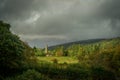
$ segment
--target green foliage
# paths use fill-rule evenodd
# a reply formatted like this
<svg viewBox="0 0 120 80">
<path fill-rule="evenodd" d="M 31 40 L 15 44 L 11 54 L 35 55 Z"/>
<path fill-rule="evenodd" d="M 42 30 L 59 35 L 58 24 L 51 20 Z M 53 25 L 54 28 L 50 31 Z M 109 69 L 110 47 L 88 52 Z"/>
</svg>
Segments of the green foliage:
<svg viewBox="0 0 120 80">
<path fill-rule="evenodd" d="M 91 69 L 91 74 L 90 75 L 92 79 L 93 80 L 116 80 L 115 77 L 114 73 L 110 71 L 106 70 L 103 68 L 99 66 L 93 66 Z"/>
<path fill-rule="evenodd" d="M 103 67 L 99 66 L 96 65 L 96 66 L 87 67 L 87 66 L 79 64 L 68 64 L 70 65 L 64 64 L 55 64 L 45 63 L 41 63 L 40 66 L 35 68 L 38 72 L 42 74 L 47 76 L 48 77 L 52 80 L 59 80 L 57 79 L 62 80 L 116 80 L 114 72 L 108 70 Z"/>
<path fill-rule="evenodd" d="M 54 50 L 54 56 L 63 56 L 64 54 L 64 47 L 62 46 L 58 46 L 60 47 L 56 47 Z"/>
<path fill-rule="evenodd" d="M 76 45 L 74 44 L 72 45 L 67 48 L 68 54 L 68 56 L 77 56 L 77 55 L 82 53 L 83 50 L 80 45 Z"/>
<path fill-rule="evenodd" d="M 78 56 L 79 62 L 82 64 L 84 64 L 84 66 L 94 67 L 96 68 L 92 68 L 90 69 L 94 71 L 91 72 L 95 72 L 91 74 L 95 74 L 96 74 L 97 77 L 95 77 L 95 75 L 94 76 L 95 79 L 92 80 L 94 80 L 98 79 L 99 80 L 115 80 L 115 78 L 119 78 L 120 76 L 119 72 L 120 74 L 120 46 L 118 43 L 114 48 L 113 45 L 106 45 L 106 46 L 104 44 L 104 48 L 101 48 L 99 44 L 99 51 L 97 50 L 98 51 L 94 51 L 90 54 L 86 54 L 85 56 L 81 55 Z M 101 76 L 100 78 L 96 78 L 98 77 L 99 74 Z M 102 74 L 106 75 L 107 76 L 102 76 L 103 75 Z M 111 78 L 109 77 L 110 75 L 111 77 Z M 107 46 L 109 47 L 105 47 Z M 96 67 L 97 65 L 97 69 Z M 101 44 L 102 46 L 102 43 Z"/>
<path fill-rule="evenodd" d="M 40 68 L 36 68 L 37 71 L 49 77 L 50 79 L 55 80 L 88 80 L 89 76 L 88 71 L 83 67 L 76 67 L 79 65 L 71 66 L 73 65 L 61 64 L 55 64 L 45 63 L 41 63 L 39 67 Z"/>
<path fill-rule="evenodd" d="M 0 64 L 1 62 L 0 67 L 0 74 L 4 75 L 3 72 L 6 74 L 8 74 L 8 72 L 11 73 L 20 66 L 21 66 L 22 63 L 20 62 L 24 59 L 23 55 L 24 49 L 23 43 L 22 45 L 20 38 L 15 35 L 11 33 L 9 29 L 10 29 L 10 25 L 2 22 L 1 20 L 0 22 Z"/>
<path fill-rule="evenodd" d="M 45 56 L 45 54 L 44 49 L 39 49 L 34 47 L 33 49 L 35 53 L 36 56 Z"/>
<path fill-rule="evenodd" d="M 22 72 L 24 73 L 15 77 L 4 79 L 7 80 L 51 80 L 40 73 L 33 69 L 32 70 L 28 70 L 24 72 Z"/>
<path fill-rule="evenodd" d="M 22 62 L 22 66 L 19 67 L 22 69 L 28 69 L 37 65 L 39 65 L 37 63 L 37 59 L 33 50 L 27 43 L 23 42 L 21 43 L 24 45 L 25 49 L 24 48 L 23 56 L 24 60 L 22 61 L 20 62 Z"/>
<path fill-rule="evenodd" d="M 29 68 L 33 66 L 33 62 L 34 64 L 38 64 L 36 62 L 36 58 L 33 50 L 28 44 L 20 40 L 18 36 L 14 34 L 11 33 L 10 29 L 10 25 L 1 21 L 0 22 L 0 76 L 4 77 L 13 75 L 17 73 L 21 72 L 25 69 Z"/>
</svg>

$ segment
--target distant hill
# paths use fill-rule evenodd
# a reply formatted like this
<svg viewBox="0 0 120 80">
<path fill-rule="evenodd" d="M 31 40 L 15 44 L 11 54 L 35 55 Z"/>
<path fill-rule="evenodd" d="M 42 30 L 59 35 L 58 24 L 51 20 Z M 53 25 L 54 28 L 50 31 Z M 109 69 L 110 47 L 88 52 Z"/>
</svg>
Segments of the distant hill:
<svg viewBox="0 0 120 80">
<path fill-rule="evenodd" d="M 116 39 L 120 39 L 120 37 L 116 37 L 118 38 L 112 38 L 100 39 L 93 39 L 83 40 L 79 41 L 71 42 L 66 43 L 53 46 L 49 46 L 48 49 L 51 50 L 59 46 L 64 46 L 64 48 L 66 48 L 70 46 L 71 45 L 75 44 L 79 44 L 83 45 L 96 43 L 104 41 L 115 40 Z"/>
</svg>

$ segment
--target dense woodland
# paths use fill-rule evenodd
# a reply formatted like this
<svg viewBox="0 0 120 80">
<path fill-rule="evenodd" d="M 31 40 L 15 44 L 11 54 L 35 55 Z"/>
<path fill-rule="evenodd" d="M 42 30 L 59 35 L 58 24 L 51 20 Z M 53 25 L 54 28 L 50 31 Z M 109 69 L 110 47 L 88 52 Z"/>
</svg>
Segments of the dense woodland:
<svg viewBox="0 0 120 80">
<path fill-rule="evenodd" d="M 9 24 L 5 23 L 2 21 L 0 21 L 0 80 L 120 80 L 120 38 L 115 38 L 103 40 L 99 42 L 88 44 L 73 44 L 67 47 L 61 46 L 59 46 L 51 50 L 48 50 L 48 52 L 46 54 L 44 49 L 42 49 L 35 47 L 31 48 L 28 44 L 19 39 L 19 37 L 11 32 L 10 30 L 11 26 Z M 51 63 L 43 61 L 39 61 L 38 58 L 39 57 L 46 57 L 46 55 L 53 56 L 53 57 L 71 57 L 77 59 L 78 61 L 79 62 L 70 64 L 66 62 L 60 64 L 57 58 L 52 59 L 53 63 Z"/>
</svg>

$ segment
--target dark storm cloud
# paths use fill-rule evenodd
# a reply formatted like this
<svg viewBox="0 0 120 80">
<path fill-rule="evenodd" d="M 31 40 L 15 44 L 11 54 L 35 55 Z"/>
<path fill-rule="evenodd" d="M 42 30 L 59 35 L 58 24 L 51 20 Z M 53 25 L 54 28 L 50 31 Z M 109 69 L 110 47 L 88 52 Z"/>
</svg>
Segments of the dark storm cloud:
<svg viewBox="0 0 120 80">
<path fill-rule="evenodd" d="M 45 6 L 45 4 L 46 0 L 1 0 L 0 3 L 1 7 L 0 5 L 0 18 L 7 19 L 5 18 L 10 19 L 14 19 L 12 20 L 16 19 L 14 20 L 18 19 L 22 19 L 23 20 L 29 17 L 31 12 L 35 10 L 40 10 L 43 5 Z"/>
<path fill-rule="evenodd" d="M 120 19 L 120 0 L 105 0 L 105 1 L 101 6 L 101 7 L 98 12 L 100 12 L 98 14 L 102 17 L 114 19 Z"/>
<path fill-rule="evenodd" d="M 29 42 L 33 45 L 33 43 L 36 44 L 38 44 L 39 40 L 42 40 L 41 43 L 45 41 L 43 40 L 47 40 L 47 42 L 51 41 L 50 43 L 51 45 L 55 43 L 61 43 L 67 41 L 74 41 L 78 40 L 94 38 L 98 38 L 115 37 L 120 35 L 120 4 L 119 6 L 120 0 L 1 0 L 0 3 L 0 19 L 2 19 L 9 22 L 12 26 L 12 31 L 17 34 L 24 40 L 28 41 Z M 37 38 L 37 42 L 36 40 Z"/>
<path fill-rule="evenodd" d="M 100 10 L 100 13 L 97 14 L 101 15 L 99 16 L 103 18 L 110 19 L 111 20 L 110 27 L 111 27 L 114 32 L 115 30 L 116 35 L 118 35 L 119 37 L 120 33 L 120 0 L 106 0 L 104 4 L 102 6 L 103 9 Z"/>
</svg>

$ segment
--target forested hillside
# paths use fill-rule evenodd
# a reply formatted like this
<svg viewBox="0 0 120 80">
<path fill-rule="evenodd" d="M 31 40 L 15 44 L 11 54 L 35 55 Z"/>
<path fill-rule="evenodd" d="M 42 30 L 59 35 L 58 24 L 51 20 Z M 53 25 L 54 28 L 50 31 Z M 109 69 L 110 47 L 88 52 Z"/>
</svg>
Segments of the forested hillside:
<svg viewBox="0 0 120 80">
<path fill-rule="evenodd" d="M 99 42 L 106 40 L 107 39 L 89 39 L 87 40 L 83 40 L 71 42 L 66 43 L 62 44 L 60 44 L 52 46 L 47 47 L 51 50 L 59 46 L 64 46 L 64 48 L 66 48 L 74 44 L 83 44 L 81 45 L 91 44 Z"/>
</svg>

